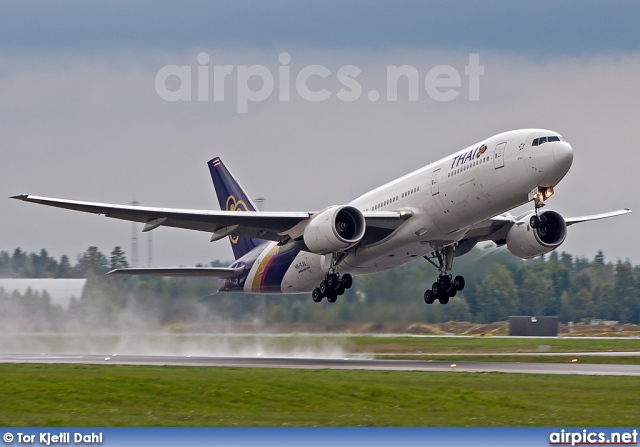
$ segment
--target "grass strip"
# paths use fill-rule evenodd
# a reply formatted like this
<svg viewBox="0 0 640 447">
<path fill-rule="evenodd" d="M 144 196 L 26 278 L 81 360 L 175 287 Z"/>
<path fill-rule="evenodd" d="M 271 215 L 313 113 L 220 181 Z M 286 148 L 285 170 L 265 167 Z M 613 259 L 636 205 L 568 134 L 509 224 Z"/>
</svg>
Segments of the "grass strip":
<svg viewBox="0 0 640 447">
<path fill-rule="evenodd" d="M 487 353 L 538 352 L 540 346 L 544 346 L 548 352 L 577 352 L 640 351 L 640 339 L 636 338 L 612 339 L 574 338 L 537 338 L 533 337 L 511 338 L 487 337 L 403 337 L 382 337 L 359 336 L 346 339 L 351 351 L 366 351 L 378 353 L 393 353 L 397 352 L 412 353 Z"/>
<path fill-rule="evenodd" d="M 640 393 L 640 378 L 634 377 L 575 376 L 486 373 L 457 373 L 218 368 L 183 367 L 4 364 L 0 366 L 2 381 L 0 395 L 0 426 L 628 426 L 637 425 L 637 397 Z"/>
<path fill-rule="evenodd" d="M 640 356 L 600 356 L 578 355 L 567 356 L 561 355 L 556 356 L 534 355 L 521 356 L 515 355 L 467 355 L 463 354 L 457 355 L 413 355 L 409 356 L 400 354 L 401 355 L 377 355 L 376 358 L 382 360 L 396 360 L 447 361 L 487 362 L 533 363 L 569 363 L 602 364 L 637 365 L 640 364 Z"/>
</svg>

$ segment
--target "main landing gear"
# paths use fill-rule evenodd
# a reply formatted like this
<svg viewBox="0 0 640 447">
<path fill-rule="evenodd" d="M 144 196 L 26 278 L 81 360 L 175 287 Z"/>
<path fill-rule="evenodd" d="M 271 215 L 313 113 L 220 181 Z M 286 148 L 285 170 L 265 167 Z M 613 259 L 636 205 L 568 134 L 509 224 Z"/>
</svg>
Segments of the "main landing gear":
<svg viewBox="0 0 640 447">
<path fill-rule="evenodd" d="M 447 304 L 450 298 L 456 296 L 457 292 L 463 290 L 465 285 L 464 277 L 458 276 L 452 279 L 451 275 L 441 275 L 438 279 L 432 286 L 431 289 L 427 289 L 424 294 L 424 300 L 426 304 L 433 304 L 437 298 L 441 304 Z"/>
<path fill-rule="evenodd" d="M 453 277 L 446 271 L 451 270 L 454 256 L 454 250 L 453 246 L 448 246 L 443 249 L 436 251 L 432 257 L 425 256 L 425 259 L 433 265 L 439 270 L 440 274 L 437 280 L 433 284 L 431 288 L 426 290 L 424 294 L 424 300 L 426 304 L 433 304 L 436 299 L 442 304 L 447 304 L 450 298 L 455 296 L 458 291 L 463 291 L 465 284 L 464 277 L 460 276 Z M 432 261 L 434 257 L 438 259 L 438 264 Z"/>
<path fill-rule="evenodd" d="M 312 295 L 313 302 L 320 303 L 325 296 L 328 302 L 333 303 L 337 301 L 337 297 L 343 294 L 345 290 L 350 288 L 353 283 L 352 276 L 349 274 L 340 275 L 336 273 L 328 273 L 325 278 L 318 287 L 313 290 Z"/>
<path fill-rule="evenodd" d="M 314 302 L 319 303 L 326 297 L 329 303 L 335 303 L 338 296 L 342 295 L 344 292 L 352 286 L 353 282 L 352 276 L 349 274 L 340 275 L 335 268 L 346 255 L 346 251 L 332 254 L 330 266 L 324 280 L 312 292 L 312 298 Z"/>
</svg>

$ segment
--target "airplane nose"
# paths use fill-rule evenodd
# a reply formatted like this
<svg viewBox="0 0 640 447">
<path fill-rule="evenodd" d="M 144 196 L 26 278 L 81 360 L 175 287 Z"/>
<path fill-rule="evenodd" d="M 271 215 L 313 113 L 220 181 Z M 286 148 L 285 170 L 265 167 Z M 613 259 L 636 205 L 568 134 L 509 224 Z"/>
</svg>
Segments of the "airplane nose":
<svg viewBox="0 0 640 447">
<path fill-rule="evenodd" d="M 553 156 L 556 162 L 567 169 L 571 166 L 573 159 L 573 151 L 571 145 L 566 142 L 563 141 L 555 143 L 553 150 Z"/>
</svg>

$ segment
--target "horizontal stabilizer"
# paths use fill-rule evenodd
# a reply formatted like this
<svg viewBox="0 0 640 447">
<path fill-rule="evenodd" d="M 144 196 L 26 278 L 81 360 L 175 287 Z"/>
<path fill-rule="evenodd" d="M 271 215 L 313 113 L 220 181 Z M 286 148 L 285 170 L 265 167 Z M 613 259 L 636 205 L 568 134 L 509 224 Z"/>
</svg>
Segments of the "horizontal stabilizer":
<svg viewBox="0 0 640 447">
<path fill-rule="evenodd" d="M 114 269 L 107 274 L 110 275 L 152 276 L 179 277 L 213 277 L 228 278 L 240 276 L 244 271 L 244 267 L 232 268 L 210 267 L 196 267 L 194 268 L 182 267 L 176 268 L 134 268 Z"/>
</svg>

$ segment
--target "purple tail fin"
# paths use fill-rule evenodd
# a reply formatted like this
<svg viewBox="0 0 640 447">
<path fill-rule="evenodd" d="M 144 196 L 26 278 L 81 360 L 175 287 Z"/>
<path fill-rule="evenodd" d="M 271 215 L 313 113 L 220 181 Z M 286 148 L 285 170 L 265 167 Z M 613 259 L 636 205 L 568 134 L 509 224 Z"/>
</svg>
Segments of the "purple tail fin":
<svg viewBox="0 0 640 447">
<path fill-rule="evenodd" d="M 208 162 L 209 168 L 221 210 L 234 211 L 256 211 L 256 207 L 233 175 L 226 167 L 220 158 L 216 157 Z M 233 252 L 236 260 L 240 258 L 263 242 L 258 239 L 235 236 L 230 236 Z"/>
</svg>

